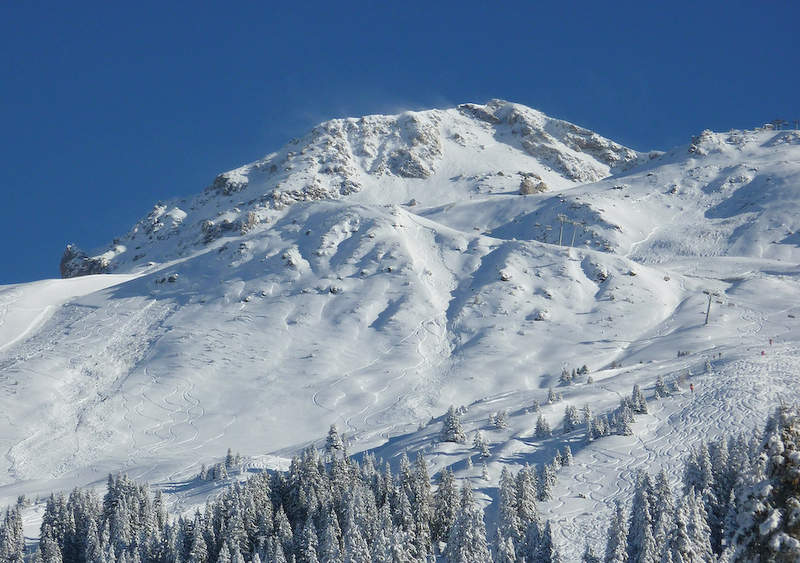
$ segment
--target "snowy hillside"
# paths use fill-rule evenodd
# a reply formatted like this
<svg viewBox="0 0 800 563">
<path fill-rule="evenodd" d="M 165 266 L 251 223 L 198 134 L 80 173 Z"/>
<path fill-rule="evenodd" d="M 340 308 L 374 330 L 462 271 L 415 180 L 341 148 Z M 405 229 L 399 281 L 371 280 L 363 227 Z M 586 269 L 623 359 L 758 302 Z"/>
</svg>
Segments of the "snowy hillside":
<svg viewBox="0 0 800 563">
<path fill-rule="evenodd" d="M 17 496 L 104 482 L 107 472 L 122 472 L 165 488 L 174 510 L 190 510 L 215 489 L 190 485 L 203 464 L 215 464 L 230 446 L 254 466 L 277 466 L 310 443 L 320 444 L 331 423 L 346 433 L 352 453 L 369 449 L 394 462 L 403 451 L 424 453 L 434 472 L 450 466 L 460 478 L 472 477 L 484 502 L 496 498 L 500 470 L 548 460 L 569 443 L 576 463 L 561 470 L 553 499 L 539 508 L 553 523 L 565 554 L 577 557 L 569 538 L 599 539 L 615 499 L 628 499 L 634 469 L 676 466 L 693 443 L 760 424 L 776 397 L 795 398 L 798 387 L 800 220 L 800 132 L 774 130 L 706 132 L 673 151 L 640 154 L 592 132 L 516 104 L 493 100 L 487 105 L 330 121 L 259 161 L 220 175 L 199 196 L 162 203 L 108 247 L 87 254 L 70 245 L 61 264 L 63 279 L 0 287 L 0 441 L 3 451 L 0 496 L 7 503 Z M 637 416 L 632 436 L 613 436 L 586 444 L 583 430 L 537 439 L 533 429 L 540 414 L 560 429 L 566 403 L 601 413 L 615 408 L 637 383 L 651 402 L 650 414 Z M 438 442 L 441 417 L 450 405 L 464 405 L 468 442 L 463 445 Z M 480 428 L 489 442 L 488 481 L 467 464 L 473 432 Z M 652 401 L 657 377 L 680 382 L 680 393 Z M 585 364 L 590 372 L 564 385 L 559 376 Z M 508 410 L 508 428 L 491 427 L 490 414 Z M 547 405 L 549 386 L 564 397 Z M 712 291 L 710 323 L 704 324 L 708 297 Z"/>
</svg>

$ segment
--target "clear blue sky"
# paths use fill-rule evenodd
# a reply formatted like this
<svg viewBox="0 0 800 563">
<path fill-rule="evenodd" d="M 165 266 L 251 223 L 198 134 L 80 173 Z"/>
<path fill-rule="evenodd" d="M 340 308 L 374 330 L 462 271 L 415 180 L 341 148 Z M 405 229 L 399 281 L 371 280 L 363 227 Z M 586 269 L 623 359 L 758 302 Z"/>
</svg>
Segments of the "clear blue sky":
<svg viewBox="0 0 800 563">
<path fill-rule="evenodd" d="M 5 254 L 0 262 L 0 284 L 58 276 L 58 264 L 64 245 L 70 241 L 90 250 L 127 231 L 157 200 L 201 191 L 218 173 L 264 155 L 320 121 L 333 117 L 447 106 L 497 97 L 519 102 L 588 127 L 636 149 L 669 148 L 705 128 L 752 127 L 775 118 L 800 119 L 800 10 L 796 1 L 719 2 L 323 2 L 8 2 L 0 5 L 0 230 Z"/>
</svg>

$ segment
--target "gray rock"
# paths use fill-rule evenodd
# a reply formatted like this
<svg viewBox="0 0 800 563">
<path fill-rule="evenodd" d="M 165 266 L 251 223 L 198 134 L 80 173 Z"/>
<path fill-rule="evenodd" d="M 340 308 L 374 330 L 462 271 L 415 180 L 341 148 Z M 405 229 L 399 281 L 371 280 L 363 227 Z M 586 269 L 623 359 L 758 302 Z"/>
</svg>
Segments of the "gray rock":
<svg viewBox="0 0 800 563">
<path fill-rule="evenodd" d="M 108 273 L 110 264 L 107 258 L 101 256 L 95 257 L 90 257 L 78 247 L 69 243 L 65 249 L 60 264 L 60 272 L 63 279 L 95 274 Z"/>
</svg>

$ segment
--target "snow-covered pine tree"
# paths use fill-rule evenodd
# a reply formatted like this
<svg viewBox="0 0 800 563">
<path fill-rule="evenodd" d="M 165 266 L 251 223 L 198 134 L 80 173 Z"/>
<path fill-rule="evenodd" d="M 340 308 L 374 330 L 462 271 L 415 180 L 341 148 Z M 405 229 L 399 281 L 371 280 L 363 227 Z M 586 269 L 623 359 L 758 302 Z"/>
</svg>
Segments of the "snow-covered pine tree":
<svg viewBox="0 0 800 563">
<path fill-rule="evenodd" d="M 504 429 L 508 427 L 508 413 L 506 410 L 502 410 L 497 413 L 495 419 L 494 426 L 498 429 Z"/>
<path fill-rule="evenodd" d="M 344 449 L 342 439 L 335 424 L 331 424 L 326 439 L 325 451 L 331 459 Z"/>
<path fill-rule="evenodd" d="M 496 549 L 495 563 L 517 563 L 517 557 L 516 552 L 512 538 L 508 537 L 504 538 L 498 538 L 498 542 Z"/>
<path fill-rule="evenodd" d="M 226 542 L 227 545 L 229 545 L 229 551 L 231 555 L 230 560 L 231 558 L 231 563 L 245 563 L 244 557 L 241 552 L 238 545 L 234 544 L 236 543 L 229 544 Z"/>
<path fill-rule="evenodd" d="M 653 486 L 652 497 L 650 504 L 652 510 L 651 515 L 653 522 L 657 523 L 661 518 L 663 513 L 667 514 L 670 520 L 674 509 L 674 502 L 671 488 L 669 482 L 669 477 L 663 468 L 660 473 L 656 476 L 655 482 Z"/>
<path fill-rule="evenodd" d="M 725 526 L 725 521 L 729 508 L 728 504 L 737 477 L 730 466 L 729 459 L 728 441 L 723 439 L 709 444 L 709 449 L 712 471 L 712 479 L 713 503 L 709 503 L 710 497 L 706 499 L 709 519 L 708 523 L 712 531 L 712 548 L 717 553 L 722 552 L 722 542 Z"/>
<path fill-rule="evenodd" d="M 738 528 L 734 534 L 735 550 L 734 561 L 800 561 L 800 407 L 780 406 L 766 423 L 759 456 L 752 479 L 753 483 L 742 492 L 738 520 Z"/>
<path fill-rule="evenodd" d="M 498 553 L 504 549 L 503 545 L 506 540 L 510 540 L 512 547 L 516 548 L 518 546 L 522 536 L 522 528 L 517 507 L 517 498 L 516 483 L 508 467 L 504 465 L 500 475 L 499 486 L 499 504 L 497 522 L 497 549 Z"/>
<path fill-rule="evenodd" d="M 475 434 L 473 442 L 473 448 L 479 451 L 479 454 L 482 459 L 490 457 L 488 445 L 481 431 L 479 429 Z"/>
<path fill-rule="evenodd" d="M 341 532 L 334 510 L 329 510 L 320 536 L 319 549 L 318 553 L 320 561 L 327 563 L 343 563 L 341 540 Z"/>
<path fill-rule="evenodd" d="M 715 557 L 711 547 L 711 531 L 707 521 L 707 515 L 701 493 L 691 490 L 689 494 L 689 499 L 690 517 L 688 530 L 694 545 L 694 552 L 697 554 L 700 561 L 714 561 Z"/>
<path fill-rule="evenodd" d="M 585 546 L 585 549 L 581 559 L 582 563 L 601 563 L 601 559 L 596 553 L 594 549 L 588 542 Z"/>
<path fill-rule="evenodd" d="M 344 541 L 345 543 L 345 563 L 372 563 L 372 556 L 368 544 L 362 535 L 357 526 L 352 526 L 345 535 Z"/>
<path fill-rule="evenodd" d="M 22 519 L 20 511 L 21 509 L 20 502 L 16 506 L 6 510 L 4 520 L 0 528 L 0 560 L 11 563 L 23 563 L 24 541 Z"/>
<path fill-rule="evenodd" d="M 592 420 L 592 411 L 588 403 L 585 403 L 581 410 L 581 418 L 583 423 L 588 427 Z"/>
<path fill-rule="evenodd" d="M 627 519 L 622 504 L 616 500 L 615 509 L 607 534 L 607 540 L 604 563 L 627 563 L 626 541 L 627 533 Z"/>
<path fill-rule="evenodd" d="M 549 386 L 548 392 L 547 403 L 550 404 L 557 402 L 559 400 L 558 396 L 551 386 L 550 388 Z"/>
<path fill-rule="evenodd" d="M 231 448 L 228 448 L 226 456 L 224 461 L 225 467 L 228 470 L 232 470 L 235 466 L 235 458 L 232 452 Z"/>
<path fill-rule="evenodd" d="M 549 465 L 545 464 L 541 464 L 537 466 L 536 482 L 537 488 L 537 501 L 546 501 L 552 499 L 552 489 L 555 479 L 555 473 Z"/>
<path fill-rule="evenodd" d="M 655 386 L 654 391 L 654 396 L 656 399 L 666 397 L 670 394 L 668 389 L 661 375 L 658 375 Z"/>
<path fill-rule="evenodd" d="M 274 530 L 275 536 L 281 544 L 282 550 L 287 557 L 291 556 L 295 542 L 294 537 L 293 530 L 282 505 L 279 505 L 274 517 Z"/>
<path fill-rule="evenodd" d="M 203 535 L 199 529 L 195 529 L 195 533 L 193 535 L 192 543 L 189 552 L 189 561 L 206 561 L 209 557 L 207 545 Z"/>
<path fill-rule="evenodd" d="M 581 422 L 580 416 L 576 407 L 569 404 L 565 406 L 565 412 L 564 419 L 563 423 L 564 433 L 568 433 L 579 427 Z"/>
<path fill-rule="evenodd" d="M 565 444 L 564 449 L 562 456 L 562 464 L 565 466 L 570 466 L 573 462 L 573 458 L 570 446 Z"/>
<path fill-rule="evenodd" d="M 462 487 L 460 504 L 456 519 L 450 531 L 445 554 L 449 563 L 489 563 L 491 559 L 486 539 L 486 532 L 483 517 L 483 512 L 475 502 L 470 484 L 466 482 Z"/>
<path fill-rule="evenodd" d="M 633 434 L 633 431 L 630 424 L 630 416 L 627 416 L 623 413 L 617 420 L 616 429 L 616 433 L 623 436 L 629 436 Z"/>
<path fill-rule="evenodd" d="M 415 563 L 419 560 L 416 553 L 413 541 L 406 532 L 396 529 L 392 535 L 390 543 L 390 557 L 385 561 L 391 561 L 394 563 Z"/>
<path fill-rule="evenodd" d="M 310 514 L 309 514 L 302 529 L 300 536 L 300 540 L 297 546 L 298 561 L 304 563 L 319 563 L 318 553 L 319 545 L 317 533 L 312 519 Z"/>
<path fill-rule="evenodd" d="M 674 526 L 670 534 L 667 548 L 670 553 L 672 561 L 700 561 L 698 554 L 695 553 L 694 544 L 689 533 L 689 529 L 690 511 L 688 497 L 684 496 L 676 507 L 675 511 Z"/>
<path fill-rule="evenodd" d="M 556 450 L 554 457 L 551 464 L 553 468 L 556 472 L 562 467 L 563 463 L 563 459 L 559 450 Z"/>
<path fill-rule="evenodd" d="M 643 471 L 639 471 L 636 476 L 635 492 L 633 499 L 627 537 L 627 549 L 628 561 L 632 563 L 656 563 L 656 546 L 653 534 L 653 525 L 650 506 L 650 491 L 652 487 L 649 475 Z"/>
<path fill-rule="evenodd" d="M 395 493 L 396 503 L 394 514 L 394 520 L 397 525 L 402 531 L 406 532 L 411 540 L 415 540 L 414 535 L 415 524 L 410 501 L 404 488 L 398 486 Z"/>
<path fill-rule="evenodd" d="M 432 519 L 431 524 L 431 533 L 434 541 L 447 541 L 450 529 L 452 527 L 458 508 L 458 493 L 456 487 L 454 473 L 449 469 L 444 469 L 441 473 L 439 485 L 434 495 Z"/>
<path fill-rule="evenodd" d="M 218 554 L 216 559 L 216 563 L 233 563 L 232 555 L 231 554 L 230 549 L 227 542 L 224 542 Z"/>
<path fill-rule="evenodd" d="M 543 563 L 561 563 L 561 558 L 558 549 L 554 542 L 550 521 L 547 520 L 542 535 L 539 547 L 539 560 Z"/>
<path fill-rule="evenodd" d="M 703 443 L 698 449 L 693 449 L 686 462 L 684 476 L 684 492 L 687 493 L 691 488 L 704 494 L 712 488 L 713 484 L 713 469 L 707 444 Z"/>
<path fill-rule="evenodd" d="M 373 557 L 376 561 L 386 560 L 387 561 L 391 560 L 393 538 L 395 529 L 389 507 L 389 502 L 385 502 L 380 508 L 373 538 L 372 537 L 371 549 Z"/>
<path fill-rule="evenodd" d="M 520 531 L 524 533 L 532 522 L 536 522 L 537 526 L 541 524 L 536 506 L 537 494 L 537 480 L 532 467 L 526 464 L 517 474 L 516 479 L 516 503 L 520 525 Z"/>
<path fill-rule="evenodd" d="M 426 462 L 422 453 L 418 452 L 414 467 L 414 473 L 412 491 L 412 508 L 415 524 L 414 536 L 416 541 L 417 553 L 421 555 L 430 553 L 432 548 L 431 531 L 431 523 L 432 515 L 431 506 L 432 500 L 430 479 Z"/>
<path fill-rule="evenodd" d="M 442 429 L 440 435 L 440 441 L 447 442 L 464 443 L 466 439 L 461 423 L 460 416 L 453 405 L 451 405 L 444 419 Z"/>
<path fill-rule="evenodd" d="M 632 391 L 631 398 L 631 407 L 635 414 L 647 414 L 648 411 L 647 404 L 645 397 L 641 390 L 639 385 L 635 384 Z"/>
<path fill-rule="evenodd" d="M 552 433 L 551 429 L 549 424 L 542 414 L 540 414 L 537 419 L 534 433 L 535 437 L 539 439 L 543 439 L 551 437 Z"/>
<path fill-rule="evenodd" d="M 517 552 L 518 557 L 523 561 L 540 561 L 541 553 L 541 546 L 543 531 L 542 523 L 534 521 L 529 523 L 525 531 L 524 543 Z"/>
</svg>

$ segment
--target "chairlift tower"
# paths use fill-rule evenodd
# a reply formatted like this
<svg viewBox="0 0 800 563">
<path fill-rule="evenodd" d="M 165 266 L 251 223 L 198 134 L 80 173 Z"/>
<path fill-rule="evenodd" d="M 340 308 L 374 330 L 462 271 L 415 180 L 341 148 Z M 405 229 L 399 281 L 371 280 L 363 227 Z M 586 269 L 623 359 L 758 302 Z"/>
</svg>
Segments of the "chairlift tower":
<svg viewBox="0 0 800 563">
<path fill-rule="evenodd" d="M 707 290 L 705 290 L 702 292 L 708 296 L 708 303 L 705 318 L 704 326 L 708 324 L 709 320 L 711 304 L 713 297 L 717 297 L 721 294 L 715 291 L 714 292 Z"/>
<path fill-rule="evenodd" d="M 583 221 L 569 221 L 572 223 L 573 227 L 573 231 L 570 246 L 574 248 L 574 242 L 576 234 L 577 228 L 580 224 L 580 226 L 584 226 L 586 223 Z"/>
<path fill-rule="evenodd" d="M 562 245 L 562 241 L 564 224 L 565 222 L 569 222 L 569 219 L 563 214 L 559 214 L 558 213 L 557 218 L 560 223 L 559 241 L 558 244 L 560 246 Z"/>
</svg>

